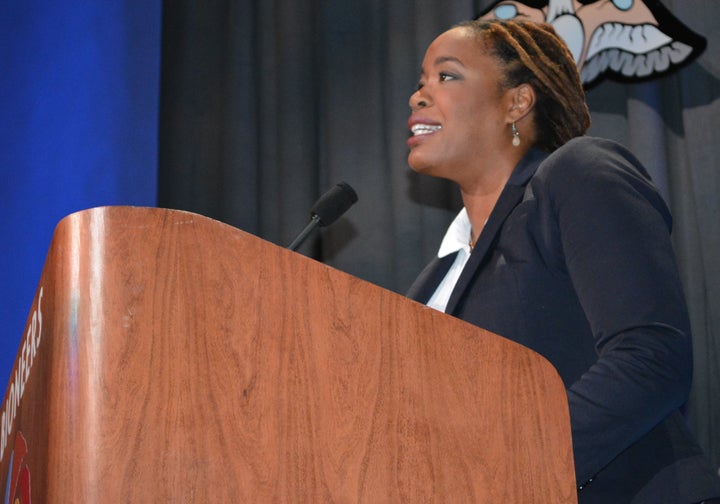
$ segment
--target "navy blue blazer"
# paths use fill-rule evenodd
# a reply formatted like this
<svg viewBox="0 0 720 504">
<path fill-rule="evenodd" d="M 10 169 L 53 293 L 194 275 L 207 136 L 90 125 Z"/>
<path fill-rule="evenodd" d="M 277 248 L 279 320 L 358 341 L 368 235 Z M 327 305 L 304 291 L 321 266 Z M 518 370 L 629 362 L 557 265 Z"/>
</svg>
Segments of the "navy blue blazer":
<svg viewBox="0 0 720 504">
<path fill-rule="evenodd" d="M 720 481 L 689 432 L 680 411 L 688 397 L 692 372 L 692 352 L 687 311 L 670 239 L 671 215 L 639 160 L 616 142 L 583 136 L 572 140 L 551 154 L 532 149 L 516 167 L 487 222 L 449 300 L 446 312 L 524 345 L 545 356 L 557 369 L 567 387 L 580 503 L 692 503 L 720 495 Z M 407 296 L 426 304 L 454 260 L 455 254 L 431 262 L 410 289 Z"/>
</svg>

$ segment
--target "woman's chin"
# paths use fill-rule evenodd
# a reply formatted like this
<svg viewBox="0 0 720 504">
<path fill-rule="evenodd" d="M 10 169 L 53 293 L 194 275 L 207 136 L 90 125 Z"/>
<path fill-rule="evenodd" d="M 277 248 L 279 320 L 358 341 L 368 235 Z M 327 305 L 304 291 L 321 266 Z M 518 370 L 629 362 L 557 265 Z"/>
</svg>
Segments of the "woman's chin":
<svg viewBox="0 0 720 504">
<path fill-rule="evenodd" d="M 408 165 L 414 172 L 418 173 L 427 174 L 431 174 L 433 165 L 429 160 L 425 159 L 420 156 L 415 152 L 411 150 L 408 156 Z"/>
<path fill-rule="evenodd" d="M 431 173 L 428 173 L 428 168 L 420 165 L 413 164 L 409 164 L 411 170 L 418 174 L 431 175 Z"/>
<path fill-rule="evenodd" d="M 425 160 L 413 159 L 411 155 L 408 158 L 408 164 L 411 170 L 419 174 L 421 174 L 436 177 L 440 177 L 437 164 Z"/>
</svg>

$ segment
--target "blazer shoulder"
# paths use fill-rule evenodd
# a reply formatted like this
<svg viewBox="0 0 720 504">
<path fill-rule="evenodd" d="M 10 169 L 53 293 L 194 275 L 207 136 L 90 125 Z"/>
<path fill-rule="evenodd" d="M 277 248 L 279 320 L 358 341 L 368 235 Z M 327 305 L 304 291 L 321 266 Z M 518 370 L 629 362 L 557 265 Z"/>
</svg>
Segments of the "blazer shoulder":
<svg viewBox="0 0 720 504">
<path fill-rule="evenodd" d="M 650 176 L 637 158 L 625 147 L 619 143 L 612 140 L 596 137 L 582 136 L 571 140 L 550 154 L 540 167 L 541 171 L 556 173 L 564 177 L 582 176 L 588 173 L 613 169 L 632 174 L 641 178 L 650 180 Z"/>
<path fill-rule="evenodd" d="M 626 147 L 612 140 L 594 137 L 582 136 L 571 140 L 550 154 L 539 166 L 535 177 L 550 188 L 558 190 L 569 189 L 579 190 L 585 187 L 591 188 L 608 183 L 623 181 L 637 187 L 641 186 L 650 189 L 654 189 L 651 178 L 642 164 Z"/>
<path fill-rule="evenodd" d="M 568 201 L 580 206 L 592 205 L 599 211 L 609 206 L 616 206 L 620 199 L 626 202 L 645 200 L 660 212 L 670 227 L 672 220 L 666 204 L 643 165 L 626 147 L 612 140 L 594 137 L 582 136 L 571 140 L 550 154 L 539 166 L 532 182 L 535 192 L 544 194 L 559 206 Z"/>
</svg>

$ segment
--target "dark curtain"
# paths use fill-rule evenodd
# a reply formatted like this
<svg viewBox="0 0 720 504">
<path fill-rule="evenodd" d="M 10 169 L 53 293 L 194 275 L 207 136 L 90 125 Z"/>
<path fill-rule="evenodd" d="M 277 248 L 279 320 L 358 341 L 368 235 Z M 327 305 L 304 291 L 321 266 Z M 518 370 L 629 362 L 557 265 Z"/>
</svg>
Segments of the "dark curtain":
<svg viewBox="0 0 720 504">
<path fill-rule="evenodd" d="M 436 35 L 458 21 L 469 18 L 493 2 L 465 0 L 285 0 L 234 0 L 199 2 L 178 0 L 164 2 L 162 51 L 159 202 L 160 206 L 189 210 L 224 221 L 280 245 L 287 245 L 306 224 L 313 201 L 338 181 L 346 181 L 357 190 L 360 200 L 341 220 L 309 239 L 299 252 L 388 289 L 403 292 L 436 251 L 445 229 L 461 204 L 455 188 L 448 183 L 411 174 L 406 162 L 408 99 L 416 84 L 424 50 Z M 708 38 L 708 48 L 700 58 L 677 73 L 647 83 L 627 84 L 606 81 L 587 92 L 594 123 L 589 134 L 613 138 L 630 147 L 647 166 L 672 207 L 675 217 L 674 239 L 691 311 L 696 358 L 695 381 L 688 413 L 702 445 L 717 465 L 720 461 L 720 251 L 720 185 L 718 128 L 720 124 L 720 38 L 714 26 L 720 15 L 720 4 L 713 0 L 687 2 L 667 0 L 663 3 L 684 23 Z"/>
</svg>

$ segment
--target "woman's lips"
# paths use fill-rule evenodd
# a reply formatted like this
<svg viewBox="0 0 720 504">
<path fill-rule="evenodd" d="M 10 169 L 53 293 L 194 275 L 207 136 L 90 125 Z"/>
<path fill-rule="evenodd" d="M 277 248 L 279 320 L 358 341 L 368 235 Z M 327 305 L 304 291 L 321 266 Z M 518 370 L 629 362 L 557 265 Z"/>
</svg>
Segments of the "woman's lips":
<svg viewBox="0 0 720 504">
<path fill-rule="evenodd" d="M 442 129 L 442 125 L 438 124 L 438 123 L 418 118 L 411 118 L 408 122 L 408 126 L 412 135 L 407 140 L 408 147 L 411 148 L 421 142 L 425 138 L 436 133 Z"/>
</svg>

